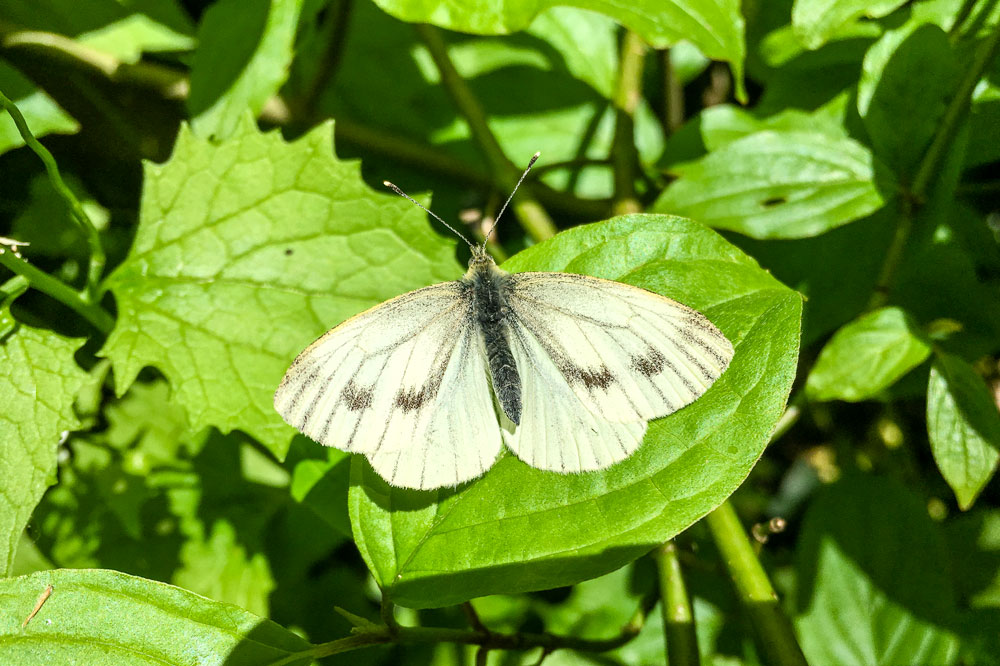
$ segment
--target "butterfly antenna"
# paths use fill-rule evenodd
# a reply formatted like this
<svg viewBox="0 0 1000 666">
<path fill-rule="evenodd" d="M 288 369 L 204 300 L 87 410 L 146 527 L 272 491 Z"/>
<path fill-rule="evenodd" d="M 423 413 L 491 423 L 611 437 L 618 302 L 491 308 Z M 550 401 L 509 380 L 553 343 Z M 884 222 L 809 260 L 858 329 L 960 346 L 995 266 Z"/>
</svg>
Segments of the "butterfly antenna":
<svg viewBox="0 0 1000 666">
<path fill-rule="evenodd" d="M 484 247 L 489 240 L 500 218 L 513 198 L 517 190 L 525 178 L 540 155 L 540 151 L 533 155 L 510 195 L 494 219 L 493 223 L 489 230 L 485 235 Z"/>
<path fill-rule="evenodd" d="M 462 234 L 436 214 L 405 193 L 398 187 L 394 184 L 386 180 L 383 185 L 391 189 L 397 194 L 413 203 L 430 215 L 435 219 L 452 231 L 468 244 L 471 248 L 475 246 Z"/>
</svg>

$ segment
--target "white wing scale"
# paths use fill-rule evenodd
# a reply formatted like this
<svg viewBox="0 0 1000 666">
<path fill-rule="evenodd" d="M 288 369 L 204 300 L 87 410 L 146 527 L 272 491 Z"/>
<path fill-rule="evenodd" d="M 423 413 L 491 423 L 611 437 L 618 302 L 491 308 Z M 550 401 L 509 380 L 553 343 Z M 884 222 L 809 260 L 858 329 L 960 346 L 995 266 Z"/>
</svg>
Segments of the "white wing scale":
<svg viewBox="0 0 1000 666">
<path fill-rule="evenodd" d="M 301 353 L 286 374 L 275 395 L 274 406 L 284 419 L 315 441 L 351 452 L 364 453 L 381 476 L 394 485 L 413 488 L 433 488 L 460 483 L 483 473 L 496 460 L 501 444 L 480 336 L 471 315 L 471 302 L 458 282 L 435 285 L 403 295 L 360 314 L 334 328 Z"/>
</svg>

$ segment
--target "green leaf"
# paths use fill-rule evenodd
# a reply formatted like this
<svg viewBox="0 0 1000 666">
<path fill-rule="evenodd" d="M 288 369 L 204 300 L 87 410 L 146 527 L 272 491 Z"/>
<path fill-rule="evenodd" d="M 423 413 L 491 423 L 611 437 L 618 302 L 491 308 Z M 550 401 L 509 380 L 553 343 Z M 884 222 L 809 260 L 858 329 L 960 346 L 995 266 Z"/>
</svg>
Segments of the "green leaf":
<svg viewBox="0 0 1000 666">
<path fill-rule="evenodd" d="M 976 511 L 961 515 L 945 524 L 946 536 L 952 560 L 952 570 L 961 574 L 954 577 L 960 603 L 973 608 L 1000 608 L 1000 510 L 991 508 L 983 511 Z"/>
<path fill-rule="evenodd" d="M 792 22 L 795 34 L 808 49 L 817 49 L 859 17 L 878 18 L 890 14 L 897 8 L 905 4 L 905 0 L 795 0 L 792 11 Z"/>
<path fill-rule="evenodd" d="M 637 33 L 654 47 L 665 48 L 682 40 L 691 42 L 709 58 L 731 62 L 738 96 L 743 96 L 743 64 L 745 56 L 744 21 L 737 0 L 710 0 L 706 1 L 684 0 L 636 0 L 628 4 L 607 0 L 479 0 L 446 6 L 435 0 L 375 0 L 376 4 L 387 13 L 407 22 L 429 23 L 452 30 L 487 35 L 507 34 L 525 29 L 542 10 L 553 6 L 567 5 L 604 14 Z"/>
<path fill-rule="evenodd" d="M 809 663 L 845 666 L 895 666 L 899 664 L 933 664 L 944 666 L 955 662 L 958 644 L 948 627 L 956 617 L 944 541 L 937 525 L 931 521 L 920 498 L 892 479 L 858 476 L 842 479 L 816 497 L 806 514 L 796 551 L 798 627 L 801 646 Z"/>
<path fill-rule="evenodd" d="M 680 178 L 670 185 L 654 204 L 653 211 L 686 216 L 714 227 L 736 231 L 755 238 L 798 238 L 817 235 L 865 216 L 880 208 L 884 202 L 875 181 L 875 168 L 872 156 L 864 147 L 851 139 L 815 132 L 791 131 L 761 131 L 727 144 L 696 162 L 675 168 Z"/>
<path fill-rule="evenodd" d="M 927 424 L 932 453 L 940 471 L 956 495 L 960 508 L 968 509 L 993 475 L 1000 460 L 1000 414 L 994 396 L 983 380 L 970 365 L 958 357 L 947 353 L 939 353 L 932 366 L 927 391 Z"/>
<path fill-rule="evenodd" d="M 418 607 L 447 605 L 483 595 L 549 588 L 581 581 L 612 571 L 675 535 L 722 502 L 741 483 L 759 457 L 784 406 L 795 371 L 802 300 L 715 233 L 689 220 L 653 215 L 636 215 L 576 228 L 519 254 L 504 265 L 507 270 L 562 270 L 629 282 L 674 298 L 703 312 L 733 341 L 737 352 L 728 370 L 707 393 L 689 407 L 652 423 L 642 446 L 630 459 L 601 472 L 566 476 L 532 469 L 511 455 L 501 458 L 483 478 L 454 490 L 419 492 L 390 488 L 358 457 L 353 461 L 350 512 L 355 539 L 378 584 L 399 604 Z"/>
<path fill-rule="evenodd" d="M 195 432 L 209 425 L 226 432 L 239 428 L 263 442 L 277 457 L 283 457 L 293 432 L 272 409 L 272 394 L 296 354 L 328 328 L 369 307 L 411 289 L 456 277 L 460 270 L 453 257 L 454 241 L 433 233 L 420 210 L 395 196 L 372 192 L 360 178 L 357 164 L 337 160 L 332 153 L 332 125 L 324 125 L 289 145 L 277 133 L 263 134 L 247 121 L 230 140 L 215 145 L 182 129 L 171 160 L 163 165 L 146 164 L 140 223 L 131 253 L 106 281 L 116 300 L 120 318 L 100 353 L 113 361 L 117 392 L 122 395 L 142 368 L 152 364 L 166 375 Z"/>
<path fill-rule="evenodd" d="M 64 112 L 54 100 L 35 86 L 16 69 L 0 60 L 0 90 L 17 105 L 33 134 L 38 138 L 54 133 L 63 134 L 73 134 L 79 129 L 79 125 L 74 119 Z M 0 153 L 22 146 L 24 142 L 12 119 L 3 111 L 0 115 Z"/>
<path fill-rule="evenodd" d="M 75 363 L 74 353 L 83 344 L 82 340 L 67 338 L 50 331 L 34 328 L 14 321 L 7 304 L 0 309 L 0 330 L 5 333 L 0 342 L 0 406 L 0 534 L 3 544 L 0 554 L 0 574 L 9 572 L 19 540 L 28 520 L 46 488 L 55 482 L 58 444 L 65 433 L 80 425 L 72 409 L 75 397 L 88 375 Z"/>
<path fill-rule="evenodd" d="M 190 22 L 183 7 L 174 0 L 58 0 L 47 0 L 42 7 L 37 3 L 27 3 L 16 0 L 0 0 L 0 13 L 6 21 L 22 30 L 49 32 L 71 37 L 82 45 L 128 64 L 137 63 L 144 52 L 184 51 L 194 47 Z M 23 33 L 17 36 L 25 43 L 32 43 L 32 35 Z"/>
<path fill-rule="evenodd" d="M 307 459 L 299 461 L 294 468 L 290 490 L 293 499 L 309 507 L 319 517 L 340 534 L 351 539 L 352 535 L 347 506 L 350 471 L 350 455 L 333 448 L 328 448 L 325 459 Z"/>
<path fill-rule="evenodd" d="M 887 307 L 866 314 L 842 327 L 824 347 L 810 373 L 806 385 L 807 396 L 816 401 L 843 400 L 854 402 L 870 399 L 886 389 L 927 358 L 931 352 L 930 345 L 905 311 L 896 307 Z"/>
<path fill-rule="evenodd" d="M 294 38 L 303 0 L 221 0 L 206 9 L 198 33 L 199 45 L 192 60 L 188 109 L 195 132 L 202 137 L 226 138 L 234 132 L 248 110 L 255 116 L 262 110 L 266 101 L 278 91 L 287 78 L 293 55 Z"/>
<path fill-rule="evenodd" d="M 112 664 L 137 664 L 189 666 L 193 664 L 269 664 L 282 660 L 289 665 L 310 663 L 309 654 L 297 658 L 293 655 L 310 648 L 304 640 L 276 624 L 229 604 L 213 601 L 177 587 L 112 571 L 59 569 L 0 581 L 0 651 L 10 663 L 27 664 L 59 663 Z M 26 627 L 21 626 L 48 585 L 52 592 Z"/>
<path fill-rule="evenodd" d="M 871 141 L 876 157 L 892 169 L 900 181 L 910 182 L 939 124 L 957 80 L 957 65 L 946 33 L 936 25 L 911 21 L 899 29 L 887 32 L 866 52 L 857 97 L 858 110 Z"/>
</svg>

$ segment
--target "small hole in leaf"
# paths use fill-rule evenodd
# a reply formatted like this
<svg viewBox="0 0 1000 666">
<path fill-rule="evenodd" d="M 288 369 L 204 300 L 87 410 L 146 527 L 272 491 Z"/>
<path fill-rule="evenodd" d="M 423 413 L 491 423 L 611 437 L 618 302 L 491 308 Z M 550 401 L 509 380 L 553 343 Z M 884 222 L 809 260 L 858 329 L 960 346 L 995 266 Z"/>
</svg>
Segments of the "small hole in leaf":
<svg viewBox="0 0 1000 666">
<path fill-rule="evenodd" d="M 773 207 L 781 204 L 786 203 L 787 199 L 784 197 L 772 197 L 761 202 L 762 207 Z"/>
</svg>

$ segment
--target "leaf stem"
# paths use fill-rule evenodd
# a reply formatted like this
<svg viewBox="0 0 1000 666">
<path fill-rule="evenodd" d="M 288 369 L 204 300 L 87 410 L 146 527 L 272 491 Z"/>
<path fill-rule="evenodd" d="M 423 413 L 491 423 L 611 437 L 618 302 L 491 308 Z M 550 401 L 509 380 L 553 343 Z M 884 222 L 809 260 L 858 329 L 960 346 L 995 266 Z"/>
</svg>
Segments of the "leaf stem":
<svg viewBox="0 0 1000 666">
<path fill-rule="evenodd" d="M 75 311 L 89 322 L 102 333 L 106 334 L 110 332 L 114 324 L 113 318 L 97 304 L 88 301 L 80 294 L 64 283 L 37 268 L 7 249 L 0 249 L 0 264 L 17 274 L 27 279 L 31 286 L 46 294 Z"/>
<path fill-rule="evenodd" d="M 928 190 L 940 167 L 968 109 L 974 89 L 1000 48 L 1000 30 L 993 30 L 980 45 L 973 59 L 952 96 L 930 145 L 924 154 L 908 191 L 903 194 L 902 207 L 899 222 L 888 250 L 877 282 L 868 305 L 868 310 L 874 310 L 886 304 L 902 261 L 906 245 L 912 230 L 917 211 L 926 199 Z"/>
<path fill-rule="evenodd" d="M 731 503 L 728 499 L 714 511 L 706 516 L 706 523 L 719 550 L 736 588 L 756 630 L 764 663 L 780 666 L 808 666 L 796 639 L 791 623 L 780 607 L 777 596 Z"/>
<path fill-rule="evenodd" d="M 637 33 L 627 29 L 622 40 L 618 80 L 612 99 L 616 114 L 615 131 L 610 155 L 613 165 L 615 193 L 614 214 L 641 213 L 642 207 L 636 196 L 635 187 L 635 174 L 639 159 L 635 144 L 634 127 L 634 114 L 641 98 L 641 85 L 646 49 L 646 45 Z"/>
<path fill-rule="evenodd" d="M 9 113 L 25 143 L 36 153 L 43 163 L 53 186 L 69 207 L 72 216 L 82 229 L 87 240 L 90 256 L 87 278 L 87 289 L 82 297 L 89 303 L 95 303 L 99 295 L 99 282 L 103 273 L 106 259 L 97 228 L 86 213 L 78 200 L 62 179 L 55 160 L 51 154 L 32 134 L 22 114 L 15 104 L 0 91 L 0 103 Z"/>
<path fill-rule="evenodd" d="M 425 24 L 416 24 L 415 29 L 427 48 L 439 71 L 442 84 L 470 128 L 473 139 L 485 156 L 496 185 L 508 191 L 512 190 L 521 175 L 521 169 L 508 160 L 489 126 L 485 111 L 451 61 L 446 45 L 438 28 Z M 527 233 L 536 241 L 544 240 L 556 234 L 556 228 L 548 214 L 534 196 L 529 182 L 522 187 L 512 205 Z"/>
<path fill-rule="evenodd" d="M 669 541 L 653 552 L 658 571 L 660 596 L 662 603 L 663 623 L 667 654 L 667 663 L 671 666 L 700 666 L 700 657 L 695 629 L 694 615 L 677 552 L 676 543 Z"/>
</svg>

